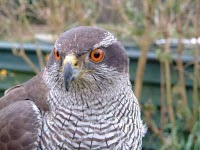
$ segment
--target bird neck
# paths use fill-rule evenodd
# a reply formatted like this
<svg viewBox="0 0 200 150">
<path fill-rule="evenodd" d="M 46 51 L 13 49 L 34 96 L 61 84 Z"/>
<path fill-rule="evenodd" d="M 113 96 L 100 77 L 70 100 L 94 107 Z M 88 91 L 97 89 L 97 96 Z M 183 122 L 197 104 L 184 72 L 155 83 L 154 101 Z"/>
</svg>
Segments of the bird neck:
<svg viewBox="0 0 200 150">
<path fill-rule="evenodd" d="M 119 80 L 113 80 L 116 82 L 110 82 L 110 84 L 108 84 L 106 80 L 96 84 L 85 85 L 79 82 L 80 83 L 73 83 L 72 86 L 68 92 L 59 88 L 55 86 L 49 91 L 48 100 L 49 103 L 51 108 L 54 109 L 60 106 L 63 106 L 78 107 L 82 109 L 96 110 L 97 109 L 106 109 L 112 107 L 114 106 L 112 105 L 116 105 L 116 107 L 120 105 L 120 103 L 131 103 L 131 101 L 127 101 L 129 98 L 134 96 L 132 91 L 130 82 L 128 78 L 123 78 L 123 79 L 118 77 Z M 100 88 L 99 84 L 104 87 L 104 88 Z M 103 83 L 104 84 L 108 86 L 103 86 Z"/>
</svg>

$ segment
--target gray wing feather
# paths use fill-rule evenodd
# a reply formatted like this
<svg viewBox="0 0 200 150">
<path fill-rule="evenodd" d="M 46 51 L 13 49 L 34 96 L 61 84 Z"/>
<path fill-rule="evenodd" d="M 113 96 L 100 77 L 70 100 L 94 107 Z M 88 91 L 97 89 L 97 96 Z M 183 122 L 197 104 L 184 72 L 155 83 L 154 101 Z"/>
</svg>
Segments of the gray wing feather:
<svg viewBox="0 0 200 150">
<path fill-rule="evenodd" d="M 38 108 L 44 110 L 44 111 L 49 110 L 49 107 L 47 102 L 47 98 L 48 88 L 43 80 L 43 76 L 42 78 L 43 72 L 41 72 L 41 73 L 34 77 L 30 80 L 24 83 L 13 87 L 5 91 L 5 95 L 1 98 L 0 99 L 0 110 L 5 107 L 15 102 L 23 100 L 28 100 L 33 101 Z"/>
<path fill-rule="evenodd" d="M 48 93 L 48 89 L 43 79 L 43 70 L 42 72 L 30 80 L 20 85 L 18 85 L 7 90 L 2 98 L 0 98 L 0 150 L 13 149 L 31 149 L 39 147 L 39 138 L 42 127 L 41 111 L 48 111 L 49 107 L 48 106 L 47 99 L 46 97 Z"/>
<path fill-rule="evenodd" d="M 40 111 L 32 101 L 18 101 L 0 110 L 0 149 L 2 150 L 13 149 L 17 150 L 17 149 L 21 150 L 30 149 L 34 149 L 38 147 L 39 147 L 39 140 L 41 132 L 42 126 L 42 121 Z"/>
</svg>

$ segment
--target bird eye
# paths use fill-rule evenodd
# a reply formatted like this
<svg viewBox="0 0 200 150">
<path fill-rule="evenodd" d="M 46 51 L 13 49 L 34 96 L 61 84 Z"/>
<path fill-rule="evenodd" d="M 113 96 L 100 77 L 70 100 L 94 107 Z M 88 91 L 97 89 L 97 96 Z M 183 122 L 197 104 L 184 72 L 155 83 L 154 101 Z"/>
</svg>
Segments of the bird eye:
<svg viewBox="0 0 200 150">
<path fill-rule="evenodd" d="M 103 59 L 104 55 L 104 51 L 100 49 L 94 49 L 90 54 L 90 59 L 94 62 L 99 62 Z"/>
<path fill-rule="evenodd" d="M 54 56 L 56 60 L 60 60 L 60 55 L 58 51 L 59 50 L 54 49 Z"/>
</svg>

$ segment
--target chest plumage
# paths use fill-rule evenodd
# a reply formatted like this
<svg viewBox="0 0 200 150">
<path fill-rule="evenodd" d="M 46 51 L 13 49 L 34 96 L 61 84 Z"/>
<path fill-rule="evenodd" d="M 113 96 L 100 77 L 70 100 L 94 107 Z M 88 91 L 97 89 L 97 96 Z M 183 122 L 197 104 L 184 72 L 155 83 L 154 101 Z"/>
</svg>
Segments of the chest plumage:
<svg viewBox="0 0 200 150">
<path fill-rule="evenodd" d="M 69 100 L 56 99 L 56 96 L 49 95 L 49 99 L 55 98 L 55 102 L 61 102 L 58 104 L 54 103 L 54 105 L 51 112 L 44 114 L 44 125 L 42 137 L 42 144 L 43 148 L 52 149 L 116 149 L 116 148 L 123 149 L 137 149 L 140 147 L 143 134 L 144 127 L 140 119 L 139 104 L 133 101 L 135 98 L 132 93 L 130 88 L 125 90 L 116 89 L 114 93 L 108 96 L 107 92 L 102 96 L 92 96 L 88 95 L 90 99 L 89 104 L 84 103 L 84 101 L 81 95 L 76 95 L 76 99 L 83 102 L 75 105 L 76 104 L 65 103 Z M 134 148 L 134 145 L 137 145 L 137 148 Z M 68 94 L 66 97 L 71 98 Z M 123 89 L 124 87 L 122 84 L 121 87 Z M 92 95 L 93 93 L 91 90 L 90 92 Z M 53 93 L 55 94 L 55 90 Z"/>
</svg>

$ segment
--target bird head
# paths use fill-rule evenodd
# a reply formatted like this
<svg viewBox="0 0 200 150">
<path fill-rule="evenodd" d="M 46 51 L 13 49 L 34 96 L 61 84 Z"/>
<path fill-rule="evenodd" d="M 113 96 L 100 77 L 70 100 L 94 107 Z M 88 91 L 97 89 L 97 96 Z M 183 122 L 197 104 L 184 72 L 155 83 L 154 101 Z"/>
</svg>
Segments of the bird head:
<svg viewBox="0 0 200 150">
<path fill-rule="evenodd" d="M 54 87 L 56 86 L 65 91 L 68 92 L 75 87 L 79 87 L 79 90 L 90 88 L 98 87 L 100 89 L 105 89 L 111 85 L 121 76 L 128 76 L 129 65 L 129 61 L 126 53 L 124 48 L 120 42 L 109 32 L 103 29 L 94 27 L 88 27 L 85 26 L 81 27 L 77 27 L 62 33 L 55 43 L 53 51 L 51 52 L 49 60 L 46 67 L 48 75 L 47 80 L 48 84 Z"/>
</svg>

